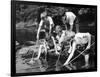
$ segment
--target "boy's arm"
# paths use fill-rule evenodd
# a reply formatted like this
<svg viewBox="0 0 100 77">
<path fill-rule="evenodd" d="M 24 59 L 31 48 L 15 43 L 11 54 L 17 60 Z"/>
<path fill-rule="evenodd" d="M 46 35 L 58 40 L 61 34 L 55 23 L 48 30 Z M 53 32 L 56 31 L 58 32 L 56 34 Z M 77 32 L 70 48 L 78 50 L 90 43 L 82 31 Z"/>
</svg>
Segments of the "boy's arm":
<svg viewBox="0 0 100 77">
<path fill-rule="evenodd" d="M 76 42 L 73 42 L 73 44 L 71 48 L 72 48 L 71 51 L 71 52 L 67 60 L 64 64 L 65 65 L 63 66 L 68 65 L 69 62 L 73 56 L 76 49 Z"/>
<path fill-rule="evenodd" d="M 54 27 L 54 23 L 51 17 L 47 17 L 49 18 L 50 26 L 50 32 L 48 33 L 52 33 L 51 32 L 52 27 Z"/>
<path fill-rule="evenodd" d="M 59 44 L 62 44 L 60 43 L 64 41 L 65 33 L 65 32 L 63 32 L 59 40 Z"/>
<path fill-rule="evenodd" d="M 54 46 L 56 47 L 56 43 L 54 37 L 52 35 L 51 37 L 53 41 Z"/>
<path fill-rule="evenodd" d="M 42 49 L 43 45 L 40 45 L 39 50 L 37 51 L 39 51 L 37 56 L 38 57 L 34 58 L 34 60 L 38 60 L 39 59 L 42 52 Z"/>
<path fill-rule="evenodd" d="M 59 54 L 57 50 L 57 47 L 54 37 L 51 37 L 53 41 L 54 45 L 54 47 L 56 54 Z"/>
<path fill-rule="evenodd" d="M 39 40 L 39 35 L 43 22 L 43 20 L 41 20 L 39 26 L 37 33 L 37 40 Z"/>
</svg>

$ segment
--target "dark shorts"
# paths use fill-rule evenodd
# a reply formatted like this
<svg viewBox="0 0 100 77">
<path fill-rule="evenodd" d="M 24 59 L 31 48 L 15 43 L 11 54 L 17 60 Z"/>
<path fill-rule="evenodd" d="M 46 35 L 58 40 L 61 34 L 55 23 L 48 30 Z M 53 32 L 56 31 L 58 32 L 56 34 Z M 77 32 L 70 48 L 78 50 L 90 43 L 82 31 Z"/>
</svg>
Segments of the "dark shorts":
<svg viewBox="0 0 100 77">
<path fill-rule="evenodd" d="M 41 31 L 39 35 L 39 39 L 44 39 L 45 37 L 45 32 L 43 31 Z"/>
<path fill-rule="evenodd" d="M 41 29 L 44 31 L 40 31 L 40 35 L 39 33 L 40 39 L 44 39 L 44 38 L 48 37 L 49 33 L 49 29 Z"/>
<path fill-rule="evenodd" d="M 74 21 L 73 27 L 72 31 L 76 32 L 79 31 L 79 21 L 77 17 L 76 17 Z M 66 23 L 67 28 L 69 31 L 70 27 L 70 24 L 68 23 Z"/>
<path fill-rule="evenodd" d="M 84 52 L 84 54 L 89 54 L 90 52 L 88 50 L 84 51 L 86 48 L 88 44 L 89 43 L 83 45 L 79 45 L 75 46 L 78 48 L 76 48 L 77 50 L 76 51 Z"/>
</svg>

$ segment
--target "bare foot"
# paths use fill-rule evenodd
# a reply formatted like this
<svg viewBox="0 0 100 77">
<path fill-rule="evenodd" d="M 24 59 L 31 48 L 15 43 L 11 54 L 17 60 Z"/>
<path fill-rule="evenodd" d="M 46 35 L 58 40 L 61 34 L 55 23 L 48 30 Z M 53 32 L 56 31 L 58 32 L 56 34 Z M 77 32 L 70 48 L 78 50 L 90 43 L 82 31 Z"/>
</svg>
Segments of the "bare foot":
<svg viewBox="0 0 100 77">
<path fill-rule="evenodd" d="M 31 65 L 35 63 L 35 61 L 31 59 L 28 63 L 28 64 L 32 64 Z"/>
<path fill-rule="evenodd" d="M 90 67 L 88 63 L 87 65 L 82 66 L 82 68 L 88 69 Z"/>
<path fill-rule="evenodd" d="M 69 65 L 65 65 L 66 68 L 70 70 L 72 70 L 72 69 Z"/>
<path fill-rule="evenodd" d="M 40 58 L 34 58 L 34 60 L 38 60 Z"/>
</svg>

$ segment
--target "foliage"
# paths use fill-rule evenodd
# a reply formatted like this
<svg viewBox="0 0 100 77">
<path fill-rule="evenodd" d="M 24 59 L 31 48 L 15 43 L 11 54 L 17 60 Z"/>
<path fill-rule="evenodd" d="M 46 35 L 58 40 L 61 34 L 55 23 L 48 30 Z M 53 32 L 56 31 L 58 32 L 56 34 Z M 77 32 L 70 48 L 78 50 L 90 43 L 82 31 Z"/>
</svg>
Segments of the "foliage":
<svg viewBox="0 0 100 77">
<path fill-rule="evenodd" d="M 73 7 L 68 7 L 54 6 L 40 5 L 34 5 L 20 4 L 16 4 L 16 22 L 24 21 L 25 22 L 31 19 L 34 21 L 36 19 L 38 19 L 39 22 L 39 17 L 41 12 L 42 12 L 43 9 L 46 9 L 47 10 L 49 15 L 53 17 L 53 16 L 58 15 L 62 15 L 64 12 L 69 10 L 75 13 L 75 14 L 79 14 L 77 13 L 81 10 L 80 9 L 84 11 L 82 12 L 87 11 L 87 13 L 91 12 L 89 13 L 95 13 L 96 11 L 96 10 L 92 8 L 93 9 L 89 8 L 83 8 L 75 7 L 77 8 Z"/>
</svg>

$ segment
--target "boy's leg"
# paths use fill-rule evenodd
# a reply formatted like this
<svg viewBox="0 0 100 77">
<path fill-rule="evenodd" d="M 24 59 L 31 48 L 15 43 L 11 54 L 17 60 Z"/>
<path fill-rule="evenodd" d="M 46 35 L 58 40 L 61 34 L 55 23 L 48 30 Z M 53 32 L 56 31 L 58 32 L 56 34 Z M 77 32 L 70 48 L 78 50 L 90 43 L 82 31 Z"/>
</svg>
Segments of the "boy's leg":
<svg viewBox="0 0 100 77">
<path fill-rule="evenodd" d="M 89 66 L 89 54 L 87 54 L 84 56 L 85 60 L 85 65 L 81 67 L 84 68 L 88 68 Z"/>
<path fill-rule="evenodd" d="M 73 25 L 71 23 L 69 31 L 72 31 L 73 29 Z"/>
<path fill-rule="evenodd" d="M 89 64 L 89 54 L 85 55 L 85 66 L 88 66 Z"/>
<path fill-rule="evenodd" d="M 77 17 L 74 22 L 75 24 L 76 29 L 76 33 L 80 32 L 79 31 L 79 21 Z"/>
</svg>

